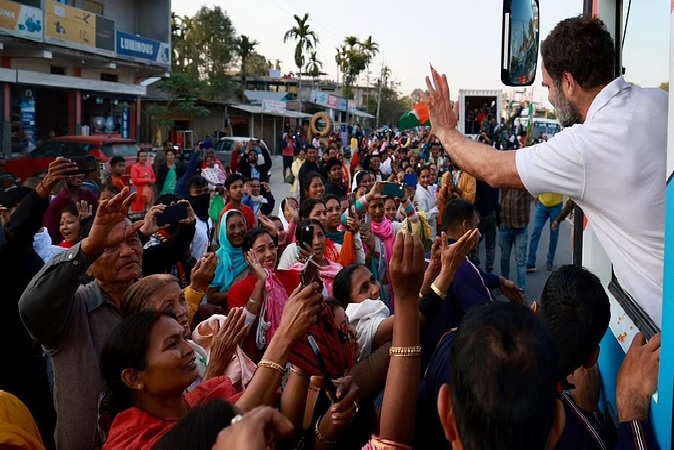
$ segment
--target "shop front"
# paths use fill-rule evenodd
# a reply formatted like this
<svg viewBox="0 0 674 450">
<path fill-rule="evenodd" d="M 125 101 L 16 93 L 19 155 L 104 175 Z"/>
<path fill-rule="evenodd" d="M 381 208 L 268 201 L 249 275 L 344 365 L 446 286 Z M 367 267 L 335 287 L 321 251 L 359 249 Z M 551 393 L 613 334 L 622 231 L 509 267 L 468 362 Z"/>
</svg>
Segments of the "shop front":
<svg viewBox="0 0 674 450">
<path fill-rule="evenodd" d="M 24 153 L 32 150 L 41 143 L 52 137 L 74 135 L 88 136 L 103 135 L 113 137 L 136 139 L 136 113 L 140 100 L 138 96 L 128 95 L 119 95 L 103 92 L 73 90 L 35 85 L 10 84 L 4 91 L 5 101 L 9 114 L 9 142 L 5 140 L 3 153 Z"/>
</svg>

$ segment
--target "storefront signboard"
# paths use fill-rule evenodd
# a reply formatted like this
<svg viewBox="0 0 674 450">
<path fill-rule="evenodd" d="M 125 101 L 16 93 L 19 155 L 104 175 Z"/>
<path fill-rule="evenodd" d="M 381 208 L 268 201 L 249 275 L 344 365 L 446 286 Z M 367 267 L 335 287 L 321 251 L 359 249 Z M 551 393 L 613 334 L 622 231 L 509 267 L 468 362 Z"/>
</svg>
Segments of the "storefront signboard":
<svg viewBox="0 0 674 450">
<path fill-rule="evenodd" d="M 116 46 L 117 56 L 137 60 L 147 63 L 156 64 L 168 67 L 171 67 L 171 49 L 169 44 L 124 32 L 116 31 Z"/>
<path fill-rule="evenodd" d="M 37 41 L 42 41 L 43 37 L 43 21 L 44 15 L 41 9 L 24 5 L 10 0 L 0 0 L 0 35 L 5 35 Z"/>
<path fill-rule="evenodd" d="M 320 106 L 345 111 L 347 103 L 345 99 L 332 94 L 316 90 L 312 90 L 312 102 Z"/>
<path fill-rule="evenodd" d="M 114 20 L 74 7 L 51 0 L 45 0 L 45 23 L 44 40 L 49 43 L 62 46 L 111 56 L 115 55 L 115 42 L 114 38 L 115 28 Z"/>
</svg>

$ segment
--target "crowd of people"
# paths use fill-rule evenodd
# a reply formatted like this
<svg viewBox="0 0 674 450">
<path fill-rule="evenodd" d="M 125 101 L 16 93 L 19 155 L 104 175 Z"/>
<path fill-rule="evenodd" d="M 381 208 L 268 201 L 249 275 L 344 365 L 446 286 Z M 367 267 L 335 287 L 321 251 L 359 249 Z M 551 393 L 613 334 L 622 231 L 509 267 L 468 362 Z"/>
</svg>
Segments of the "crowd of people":
<svg viewBox="0 0 674 450">
<path fill-rule="evenodd" d="M 428 97 L 434 129 L 379 135 L 352 135 L 350 163 L 340 139 L 296 141 L 287 132 L 283 178 L 292 185 L 291 194 L 277 203 L 270 186 L 272 156 L 259 140 L 237 145 L 230 162 L 219 161 L 210 149 L 197 150 L 184 165 L 169 145 L 151 164 L 142 150 L 132 171 L 132 186 L 125 185 L 121 162 L 112 160 L 110 181 L 91 192 L 74 162 L 58 156 L 43 179 L 33 179 L 3 193 L 1 271 L 6 278 L 3 337 L 15 348 L 0 376 L 0 445 L 34 449 L 323 449 L 607 449 L 656 448 L 649 420 L 649 401 L 656 390 L 660 351 L 660 334 L 647 341 L 638 333 L 627 353 L 616 381 L 617 422 L 601 411 L 597 359 L 610 319 L 610 302 L 600 280 L 586 269 L 568 265 L 555 268 L 553 238 L 545 264 L 550 273 L 540 298 L 526 298 L 526 272 L 535 269 L 538 240 L 546 220 L 558 231 L 563 197 L 537 188 L 534 234 L 527 254 L 531 194 L 516 183 L 496 182 L 458 151 L 445 120 L 451 112 L 444 82 L 434 71 Z M 497 229 L 502 253 L 500 276 L 493 273 Z M 509 280 L 511 248 L 515 247 L 516 281 Z M 476 255 L 481 240 L 486 246 L 484 265 Z M 495 300 L 497 289 L 507 301 Z"/>
</svg>

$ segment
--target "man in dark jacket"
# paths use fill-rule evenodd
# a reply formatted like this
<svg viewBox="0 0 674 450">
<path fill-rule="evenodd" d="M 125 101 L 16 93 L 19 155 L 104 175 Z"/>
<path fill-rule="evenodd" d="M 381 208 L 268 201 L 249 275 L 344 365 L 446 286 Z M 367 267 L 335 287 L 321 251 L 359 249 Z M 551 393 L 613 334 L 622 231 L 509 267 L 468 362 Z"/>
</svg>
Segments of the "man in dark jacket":
<svg viewBox="0 0 674 450">
<path fill-rule="evenodd" d="M 260 180 L 262 182 L 269 182 L 269 175 L 272 165 L 271 157 L 267 148 L 259 142 L 251 146 L 249 145 L 247 152 L 241 160 L 239 167 L 239 171 L 244 178 L 251 179 L 255 178 Z M 262 156 L 262 161 L 260 160 L 260 156 Z"/>
<path fill-rule="evenodd" d="M 43 219 L 48 208 L 50 194 L 55 185 L 74 172 L 77 165 L 64 158 L 60 157 L 50 164 L 48 174 L 35 190 L 23 187 L 17 187 L 3 193 L 0 202 L 7 210 L 10 219 L 3 224 L 2 243 L 0 247 L 0 273 L 3 289 L 3 296 L 0 308 L 0 313 L 3 318 L 3 325 L 0 329 L 0 339 L 11 348 L 11 356 L 4 357 L 0 372 L 0 388 L 17 396 L 29 409 L 38 426 L 46 447 L 54 448 L 54 427 L 56 418 L 49 386 L 45 361 L 41 347 L 30 336 L 19 317 L 18 302 L 25 288 L 42 267 L 43 262 L 33 249 L 34 236 L 42 226 Z"/>
</svg>

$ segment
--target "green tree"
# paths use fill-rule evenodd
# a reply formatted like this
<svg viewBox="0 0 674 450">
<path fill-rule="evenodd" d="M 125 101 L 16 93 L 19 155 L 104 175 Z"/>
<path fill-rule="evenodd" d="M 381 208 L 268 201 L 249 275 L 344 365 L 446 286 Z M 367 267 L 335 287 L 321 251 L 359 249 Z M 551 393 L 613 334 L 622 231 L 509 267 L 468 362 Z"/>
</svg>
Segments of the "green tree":
<svg viewBox="0 0 674 450">
<path fill-rule="evenodd" d="M 344 40 L 344 44 L 337 49 L 337 54 L 335 58 L 343 77 L 344 90 L 344 94 L 348 101 L 352 96 L 351 88 L 353 87 L 360 74 L 365 71 L 375 56 L 379 51 L 377 43 L 373 41 L 371 35 L 366 41 L 362 42 L 355 36 L 347 36 Z M 349 122 L 348 107 L 347 109 L 347 122 Z"/>
<path fill-rule="evenodd" d="M 183 115 L 187 114 L 190 118 L 195 117 L 209 116 L 210 112 L 208 108 L 198 105 L 197 101 L 207 88 L 207 84 L 203 81 L 196 79 L 187 73 L 174 71 L 170 77 L 157 82 L 156 87 L 168 96 L 168 102 L 164 105 L 149 105 L 146 110 L 146 114 L 149 116 L 156 131 L 160 131 L 164 137 L 168 131 L 174 124 L 172 117 L 175 110 L 180 111 Z"/>
<path fill-rule="evenodd" d="M 315 51 L 312 51 L 308 62 L 305 68 L 305 71 L 308 76 L 312 77 L 314 84 L 316 80 L 321 74 L 321 71 L 323 66 L 322 62 L 317 59 L 317 55 Z"/>
<path fill-rule="evenodd" d="M 198 53 L 196 62 L 199 79 L 208 82 L 207 97 L 213 100 L 224 97 L 231 93 L 231 83 L 227 74 L 233 59 L 237 55 L 238 43 L 234 27 L 227 13 L 218 6 L 211 8 L 202 6 L 192 19 L 192 23 L 186 43 Z"/>
<path fill-rule="evenodd" d="M 319 41 L 315 33 L 308 24 L 309 16 L 306 12 L 301 19 L 297 14 L 293 15 L 296 22 L 290 30 L 286 31 L 284 38 L 284 44 L 291 40 L 296 41 L 294 61 L 298 69 L 298 98 L 300 101 L 300 110 L 301 108 L 301 73 L 305 63 L 305 51 L 311 51 L 315 49 Z"/>
<path fill-rule="evenodd" d="M 414 104 L 412 98 L 408 96 L 401 97 L 398 91 L 392 87 L 384 87 L 383 84 L 386 80 L 378 79 L 375 84 L 378 88 L 381 85 L 379 108 L 379 113 L 380 123 L 392 126 L 396 126 L 401 115 L 411 110 Z M 373 97 L 368 100 L 367 111 L 371 114 L 376 115 L 378 106 L 378 99 Z"/>
<path fill-rule="evenodd" d="M 241 60 L 240 74 L 241 78 L 240 87 L 240 91 L 241 101 L 245 100 L 246 79 L 247 69 L 247 62 L 252 55 L 255 48 L 259 43 L 255 40 L 251 40 L 248 36 L 241 35 L 237 42 L 237 46 L 236 51 Z"/>
<path fill-rule="evenodd" d="M 269 73 L 269 71 L 274 69 L 274 64 L 264 56 L 254 51 L 253 51 L 249 57 L 246 62 L 246 75 L 263 76 L 267 76 Z"/>
</svg>

